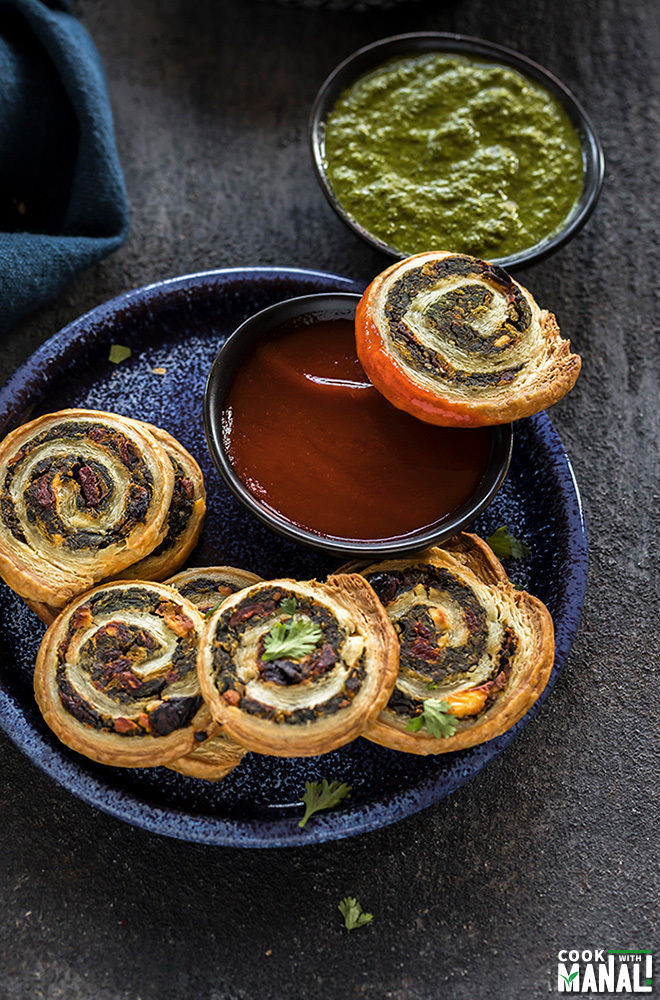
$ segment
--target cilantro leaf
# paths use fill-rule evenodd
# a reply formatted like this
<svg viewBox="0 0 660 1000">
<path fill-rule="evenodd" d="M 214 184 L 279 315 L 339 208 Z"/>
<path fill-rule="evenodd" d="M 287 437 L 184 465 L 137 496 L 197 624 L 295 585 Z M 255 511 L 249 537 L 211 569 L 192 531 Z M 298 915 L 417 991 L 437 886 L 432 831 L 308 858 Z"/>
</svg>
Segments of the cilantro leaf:
<svg viewBox="0 0 660 1000">
<path fill-rule="evenodd" d="M 338 908 L 344 918 L 345 927 L 349 931 L 365 925 L 373 920 L 373 914 L 363 911 L 362 905 L 353 897 L 346 897 L 339 903 Z"/>
<path fill-rule="evenodd" d="M 506 526 L 502 524 L 486 541 L 498 558 L 515 558 L 513 559 L 525 558 L 530 554 L 530 550 L 525 541 L 517 538 L 511 534 Z"/>
<path fill-rule="evenodd" d="M 407 726 L 407 731 L 418 732 L 425 726 L 430 736 L 434 738 L 446 738 L 452 736 L 456 729 L 455 716 L 451 712 L 447 700 L 426 699 L 423 703 L 423 708 L 421 714 L 414 717 Z"/>
<path fill-rule="evenodd" d="M 112 344 L 109 351 L 108 360 L 116 364 L 118 364 L 127 359 L 131 356 L 132 352 L 131 348 L 124 345 L 116 344 Z"/>
<path fill-rule="evenodd" d="M 292 614 L 296 611 L 297 607 L 297 601 L 295 597 L 288 597 L 281 600 L 280 608 L 284 613 Z"/>
<path fill-rule="evenodd" d="M 291 658 L 300 659 L 310 654 L 322 636 L 322 630 L 318 624 L 302 617 L 296 617 L 287 622 L 276 622 L 265 636 L 264 648 L 261 658 L 265 662 L 283 658 Z"/>
<path fill-rule="evenodd" d="M 350 785 L 337 781 L 329 782 L 325 778 L 320 782 L 305 782 L 305 792 L 302 798 L 306 808 L 305 814 L 298 824 L 300 828 L 304 827 L 310 817 L 319 811 L 332 808 L 340 803 L 344 798 L 349 796 L 351 791 Z"/>
</svg>

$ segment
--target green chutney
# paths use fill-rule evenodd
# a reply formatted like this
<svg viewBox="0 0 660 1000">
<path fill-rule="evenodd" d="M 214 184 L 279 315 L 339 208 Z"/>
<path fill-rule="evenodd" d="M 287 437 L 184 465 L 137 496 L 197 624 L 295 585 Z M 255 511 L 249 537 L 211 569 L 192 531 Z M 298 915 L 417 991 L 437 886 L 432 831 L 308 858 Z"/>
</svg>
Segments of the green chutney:
<svg viewBox="0 0 660 1000">
<path fill-rule="evenodd" d="M 508 66 L 453 54 L 431 53 L 394 60 L 361 78 L 341 95 L 327 119 L 325 132 L 326 172 L 332 189 L 350 217 L 373 235 L 405 255 L 436 249 L 460 252 L 487 259 L 503 258 L 531 248 L 560 229 L 579 199 L 583 184 L 583 160 L 580 139 L 563 107 L 548 90 Z"/>
</svg>

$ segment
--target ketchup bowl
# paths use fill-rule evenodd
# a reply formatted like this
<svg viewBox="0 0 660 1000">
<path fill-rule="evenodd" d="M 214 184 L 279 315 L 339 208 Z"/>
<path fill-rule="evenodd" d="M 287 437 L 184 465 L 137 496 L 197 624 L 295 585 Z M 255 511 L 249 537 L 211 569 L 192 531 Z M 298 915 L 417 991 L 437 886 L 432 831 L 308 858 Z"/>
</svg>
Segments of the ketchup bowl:
<svg viewBox="0 0 660 1000">
<path fill-rule="evenodd" d="M 511 424 L 466 430 L 431 426 L 390 405 L 371 385 L 356 356 L 352 325 L 360 296 L 346 293 L 324 293 L 289 299 L 262 310 L 241 324 L 224 344 L 213 362 L 205 388 L 204 415 L 207 443 L 215 465 L 234 496 L 263 523 L 288 539 L 342 556 L 367 557 L 403 554 L 438 544 L 467 527 L 490 503 L 506 476 L 512 454 L 513 434 Z"/>
</svg>

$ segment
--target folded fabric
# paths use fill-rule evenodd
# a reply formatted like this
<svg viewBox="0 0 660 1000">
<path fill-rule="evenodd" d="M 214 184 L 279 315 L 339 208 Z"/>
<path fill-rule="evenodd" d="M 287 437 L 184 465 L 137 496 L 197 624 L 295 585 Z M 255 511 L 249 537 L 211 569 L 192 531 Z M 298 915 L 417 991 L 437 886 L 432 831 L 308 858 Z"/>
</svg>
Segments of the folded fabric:
<svg viewBox="0 0 660 1000">
<path fill-rule="evenodd" d="M 128 226 L 127 199 L 115 145 L 111 110 L 99 56 L 87 32 L 71 14 L 65 0 L 0 0 L 0 332 L 4 332 L 20 318 L 57 294 L 75 274 L 116 249 L 126 238 Z"/>
</svg>

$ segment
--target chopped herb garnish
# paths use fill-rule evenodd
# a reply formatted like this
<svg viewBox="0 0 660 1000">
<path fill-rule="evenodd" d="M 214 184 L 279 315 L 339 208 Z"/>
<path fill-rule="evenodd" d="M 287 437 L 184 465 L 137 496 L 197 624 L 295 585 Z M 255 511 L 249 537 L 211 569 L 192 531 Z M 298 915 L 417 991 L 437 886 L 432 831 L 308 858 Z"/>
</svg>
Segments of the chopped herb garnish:
<svg viewBox="0 0 660 1000">
<path fill-rule="evenodd" d="M 305 826 L 309 818 L 317 812 L 335 807 L 345 798 L 350 795 L 351 789 L 350 785 L 337 781 L 329 782 L 325 778 L 320 782 L 306 782 L 305 789 L 302 799 L 306 808 L 305 814 L 298 824 L 300 828 Z"/>
<path fill-rule="evenodd" d="M 510 533 L 506 526 L 501 525 L 486 541 L 498 558 L 515 558 L 513 559 L 525 558 L 530 554 L 530 550 L 525 541 L 517 538 Z"/>
<path fill-rule="evenodd" d="M 276 622 L 265 636 L 264 648 L 261 658 L 265 662 L 284 658 L 300 659 L 310 654 L 322 636 L 322 630 L 318 624 L 302 617 L 295 617 L 286 622 Z"/>
<path fill-rule="evenodd" d="M 286 613 L 292 614 L 296 611 L 297 607 L 297 601 L 295 597 L 287 597 L 282 600 L 280 606 L 281 610 Z"/>
<path fill-rule="evenodd" d="M 110 348 L 109 355 L 108 357 L 110 362 L 118 364 L 129 358 L 131 356 L 132 352 L 131 348 L 120 344 L 112 344 Z"/>
<path fill-rule="evenodd" d="M 365 925 L 373 920 L 373 914 L 363 911 L 362 905 L 353 897 L 346 897 L 339 903 L 338 908 L 343 916 L 346 929 L 351 930 Z"/>
<path fill-rule="evenodd" d="M 452 736 L 456 729 L 456 718 L 450 710 L 448 702 L 431 699 L 426 699 L 423 704 L 422 712 L 411 720 L 406 728 L 411 732 L 418 732 L 424 725 L 429 735 L 435 738 L 444 738 Z"/>
<path fill-rule="evenodd" d="M 208 610 L 203 614 L 203 618 L 206 619 L 210 618 L 218 609 L 224 601 L 220 601 L 213 607 Z"/>
</svg>

